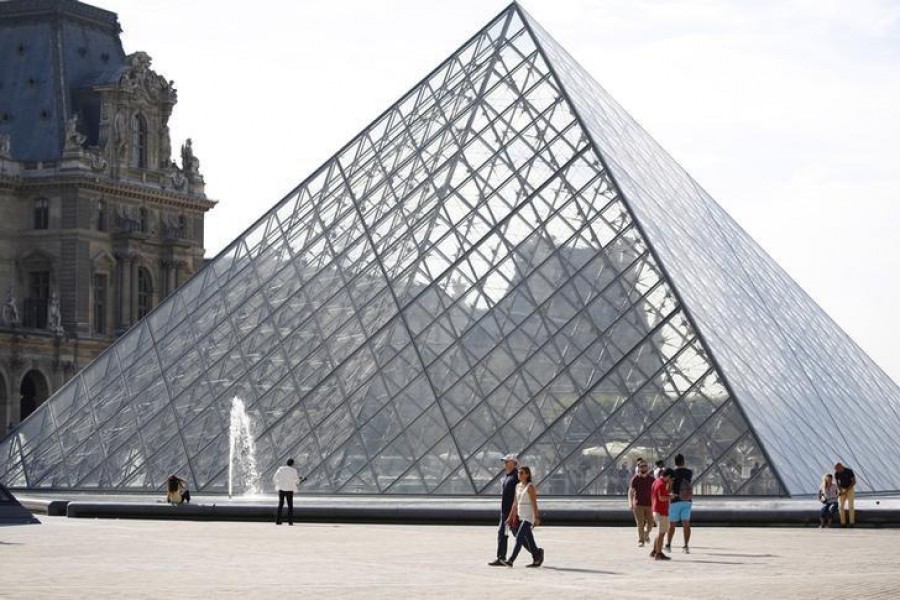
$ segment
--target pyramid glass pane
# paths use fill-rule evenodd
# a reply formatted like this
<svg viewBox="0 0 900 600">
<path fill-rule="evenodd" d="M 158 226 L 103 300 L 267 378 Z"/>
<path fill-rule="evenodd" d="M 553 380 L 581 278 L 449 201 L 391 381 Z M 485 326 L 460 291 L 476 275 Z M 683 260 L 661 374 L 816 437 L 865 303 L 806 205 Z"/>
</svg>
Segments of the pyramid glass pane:
<svg viewBox="0 0 900 600">
<path fill-rule="evenodd" d="M 228 429 L 235 397 L 247 408 L 263 490 L 269 492 L 272 472 L 290 456 L 307 477 L 306 491 L 333 494 L 495 494 L 500 456 L 513 451 L 530 464 L 545 494 L 622 495 L 635 457 L 666 458 L 682 452 L 697 474 L 696 494 L 773 495 L 813 493 L 821 466 L 842 457 L 871 489 L 899 489 L 900 481 L 879 458 L 900 450 L 887 433 L 899 426 L 898 389 L 532 18 L 514 3 L 350 142 L 0 443 L 0 480 L 12 488 L 159 491 L 168 472 L 181 472 L 199 492 L 227 492 Z"/>
</svg>

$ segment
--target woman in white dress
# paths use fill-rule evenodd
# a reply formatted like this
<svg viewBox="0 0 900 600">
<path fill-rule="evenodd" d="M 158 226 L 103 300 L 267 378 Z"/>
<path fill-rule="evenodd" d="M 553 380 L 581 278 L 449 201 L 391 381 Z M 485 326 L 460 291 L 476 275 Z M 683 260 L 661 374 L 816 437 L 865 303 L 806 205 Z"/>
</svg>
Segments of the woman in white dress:
<svg viewBox="0 0 900 600">
<path fill-rule="evenodd" d="M 516 534 L 515 548 L 506 563 L 511 568 L 523 545 L 532 556 L 532 563 L 526 567 L 540 567 L 544 560 L 544 550 L 537 547 L 533 534 L 533 528 L 541 524 L 538 509 L 536 488 L 533 483 L 530 468 L 522 465 L 518 470 L 518 476 L 519 482 L 516 488 L 516 499 L 507 522 Z"/>
</svg>

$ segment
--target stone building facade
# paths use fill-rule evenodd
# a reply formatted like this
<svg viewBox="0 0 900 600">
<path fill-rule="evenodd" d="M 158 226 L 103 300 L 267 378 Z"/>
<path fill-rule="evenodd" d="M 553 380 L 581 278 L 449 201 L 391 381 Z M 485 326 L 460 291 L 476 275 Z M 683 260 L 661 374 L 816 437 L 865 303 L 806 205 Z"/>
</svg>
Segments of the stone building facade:
<svg viewBox="0 0 900 600">
<path fill-rule="evenodd" d="M 189 138 L 180 149 L 180 164 L 173 161 L 168 123 L 178 97 L 172 82 L 151 70 L 151 59 L 145 52 L 123 53 L 117 15 L 73 0 L 11 0 L 0 3 L 0 305 L 0 437 L 22 420 L 61 385 L 202 266 L 204 214 L 216 204 L 205 196 L 203 178 Z"/>
</svg>

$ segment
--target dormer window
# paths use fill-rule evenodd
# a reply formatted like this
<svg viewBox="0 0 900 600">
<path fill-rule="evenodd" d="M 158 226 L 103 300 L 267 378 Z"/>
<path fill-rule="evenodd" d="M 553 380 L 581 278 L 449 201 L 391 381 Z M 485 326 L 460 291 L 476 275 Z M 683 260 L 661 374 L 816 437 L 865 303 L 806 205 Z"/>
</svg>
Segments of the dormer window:
<svg viewBox="0 0 900 600">
<path fill-rule="evenodd" d="M 132 119 L 132 136 L 131 159 L 131 166 L 137 168 L 146 168 L 147 164 L 147 125 L 146 120 L 141 114 L 135 114 Z"/>
</svg>

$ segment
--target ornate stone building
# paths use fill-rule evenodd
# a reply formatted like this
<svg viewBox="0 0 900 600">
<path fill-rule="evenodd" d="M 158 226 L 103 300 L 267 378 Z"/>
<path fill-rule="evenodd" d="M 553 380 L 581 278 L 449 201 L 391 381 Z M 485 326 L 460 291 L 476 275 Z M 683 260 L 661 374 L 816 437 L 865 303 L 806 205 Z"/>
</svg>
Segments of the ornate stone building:
<svg viewBox="0 0 900 600">
<path fill-rule="evenodd" d="M 173 161 L 168 123 L 178 96 L 172 83 L 151 69 L 151 58 L 145 52 L 123 53 L 117 15 L 73 0 L 11 0 L 0 3 L 0 295 L 0 435 L 19 422 L 75 373 L 203 265 L 203 215 L 216 204 L 205 196 L 203 178 L 189 138 L 181 148 L 180 165 Z"/>
</svg>

